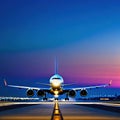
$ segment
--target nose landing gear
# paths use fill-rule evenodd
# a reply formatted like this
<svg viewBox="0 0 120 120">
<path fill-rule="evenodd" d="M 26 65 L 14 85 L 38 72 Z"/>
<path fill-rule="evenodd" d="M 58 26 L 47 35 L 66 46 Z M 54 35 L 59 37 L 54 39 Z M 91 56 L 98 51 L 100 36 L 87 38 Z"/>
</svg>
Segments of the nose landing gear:
<svg viewBox="0 0 120 120">
<path fill-rule="evenodd" d="M 58 98 L 53 99 L 56 100 L 58 100 Z"/>
</svg>

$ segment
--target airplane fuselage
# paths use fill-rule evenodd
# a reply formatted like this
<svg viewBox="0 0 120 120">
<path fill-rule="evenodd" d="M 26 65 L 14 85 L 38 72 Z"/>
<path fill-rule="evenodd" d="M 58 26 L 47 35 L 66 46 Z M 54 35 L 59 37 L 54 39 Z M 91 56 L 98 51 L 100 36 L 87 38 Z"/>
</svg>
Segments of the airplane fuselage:
<svg viewBox="0 0 120 120">
<path fill-rule="evenodd" d="M 63 78 L 61 78 L 63 77 L 58 74 L 56 74 L 54 75 L 50 78 L 50 85 L 51 89 L 50 87 L 51 94 L 52 93 L 56 96 L 58 96 L 61 92 L 62 94 L 63 88 L 62 90 L 62 85 L 64 82 Z"/>
</svg>

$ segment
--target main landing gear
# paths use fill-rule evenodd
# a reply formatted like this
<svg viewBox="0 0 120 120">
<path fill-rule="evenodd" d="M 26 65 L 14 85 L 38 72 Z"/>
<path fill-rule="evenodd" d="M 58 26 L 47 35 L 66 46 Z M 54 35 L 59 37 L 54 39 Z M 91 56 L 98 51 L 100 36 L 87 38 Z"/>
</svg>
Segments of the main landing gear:
<svg viewBox="0 0 120 120">
<path fill-rule="evenodd" d="M 65 101 L 69 101 L 68 94 L 67 92 L 66 96 Z"/>
<path fill-rule="evenodd" d="M 47 101 L 49 99 L 45 97 L 44 96 L 43 101 Z"/>
<path fill-rule="evenodd" d="M 69 101 L 69 98 L 65 98 L 65 101 Z"/>
<path fill-rule="evenodd" d="M 48 99 L 46 96 L 46 92 L 45 94 L 45 98 L 44 96 L 43 101 L 47 101 Z"/>
</svg>

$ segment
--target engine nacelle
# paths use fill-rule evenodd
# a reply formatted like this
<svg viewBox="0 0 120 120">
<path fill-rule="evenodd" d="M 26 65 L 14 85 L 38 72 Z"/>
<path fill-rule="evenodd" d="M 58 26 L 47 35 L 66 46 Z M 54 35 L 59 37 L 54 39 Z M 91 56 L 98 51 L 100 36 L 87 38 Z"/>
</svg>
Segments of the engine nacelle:
<svg viewBox="0 0 120 120">
<path fill-rule="evenodd" d="M 70 97 L 75 97 L 76 95 L 76 94 L 75 90 L 70 90 L 68 94 Z"/>
<path fill-rule="evenodd" d="M 32 89 L 28 89 L 27 91 L 27 95 L 28 97 L 32 97 L 34 95 L 34 91 Z"/>
<path fill-rule="evenodd" d="M 80 91 L 80 95 L 84 97 L 87 96 L 88 93 L 87 90 L 84 89 Z"/>
<path fill-rule="evenodd" d="M 41 97 L 45 96 L 45 92 L 42 90 L 38 90 L 37 92 L 37 96 Z"/>
</svg>

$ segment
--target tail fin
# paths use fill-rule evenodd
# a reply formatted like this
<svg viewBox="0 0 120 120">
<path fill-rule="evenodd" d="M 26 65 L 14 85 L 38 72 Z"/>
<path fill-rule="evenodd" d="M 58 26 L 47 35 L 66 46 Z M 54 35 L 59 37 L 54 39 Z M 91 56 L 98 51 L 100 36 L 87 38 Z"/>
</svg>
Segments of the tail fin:
<svg viewBox="0 0 120 120">
<path fill-rule="evenodd" d="M 55 69 L 55 74 L 59 73 L 58 72 L 58 66 L 57 57 L 55 57 L 55 66 L 54 71 Z"/>
</svg>

